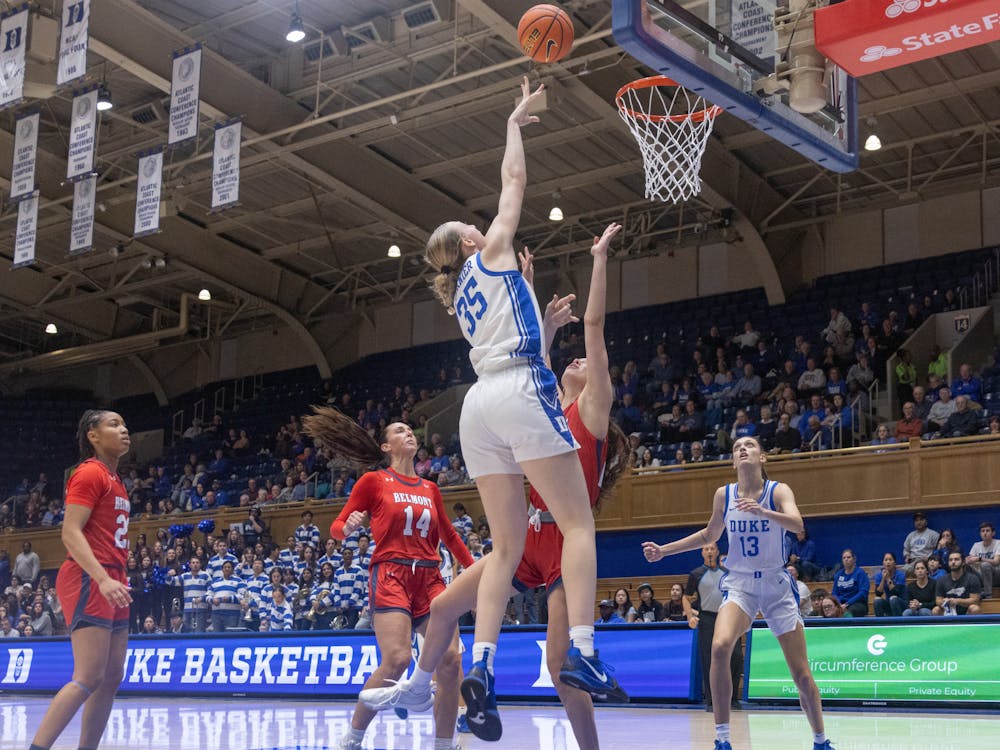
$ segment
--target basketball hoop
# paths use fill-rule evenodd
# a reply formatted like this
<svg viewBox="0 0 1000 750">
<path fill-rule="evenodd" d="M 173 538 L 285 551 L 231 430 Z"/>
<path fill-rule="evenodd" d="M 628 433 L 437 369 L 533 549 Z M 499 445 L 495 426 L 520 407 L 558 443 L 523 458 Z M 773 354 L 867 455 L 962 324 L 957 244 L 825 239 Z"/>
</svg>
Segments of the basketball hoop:
<svg viewBox="0 0 1000 750">
<path fill-rule="evenodd" d="M 699 174 L 702 159 L 715 118 L 723 110 L 664 76 L 653 76 L 628 83 L 617 92 L 616 103 L 620 114 L 638 143 L 643 158 L 646 183 L 645 198 L 678 203 L 700 193 L 701 185 Z"/>
</svg>

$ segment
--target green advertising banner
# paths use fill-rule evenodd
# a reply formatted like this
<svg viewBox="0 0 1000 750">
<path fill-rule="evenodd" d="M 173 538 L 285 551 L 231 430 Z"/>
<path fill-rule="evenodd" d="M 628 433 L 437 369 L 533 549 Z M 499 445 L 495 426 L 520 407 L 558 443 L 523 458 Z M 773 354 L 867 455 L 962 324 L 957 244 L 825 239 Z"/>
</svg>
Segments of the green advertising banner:
<svg viewBox="0 0 1000 750">
<path fill-rule="evenodd" d="M 1000 702 L 1000 623 L 977 623 L 952 619 L 948 624 L 806 627 L 805 632 L 810 666 L 824 701 L 833 700 L 876 702 L 914 701 L 927 702 Z M 751 636 L 747 696 L 750 700 L 797 699 L 798 693 L 777 640 L 767 628 L 754 628 Z"/>
</svg>

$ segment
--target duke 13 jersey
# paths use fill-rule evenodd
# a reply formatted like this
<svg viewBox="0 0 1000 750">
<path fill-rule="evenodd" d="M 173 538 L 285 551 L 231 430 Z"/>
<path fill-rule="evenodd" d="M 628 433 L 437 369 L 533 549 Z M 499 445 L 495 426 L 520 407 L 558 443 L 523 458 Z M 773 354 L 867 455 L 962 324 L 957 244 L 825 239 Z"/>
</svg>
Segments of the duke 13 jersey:
<svg viewBox="0 0 1000 750">
<path fill-rule="evenodd" d="M 726 485 L 726 497 L 724 511 L 724 519 L 728 541 L 728 551 L 724 567 L 735 573 L 750 573 L 782 568 L 787 560 L 786 537 L 784 528 L 774 521 L 755 514 L 737 510 L 738 490 L 737 482 Z M 778 483 L 767 479 L 757 503 L 766 510 L 775 510 L 773 496 Z"/>
</svg>

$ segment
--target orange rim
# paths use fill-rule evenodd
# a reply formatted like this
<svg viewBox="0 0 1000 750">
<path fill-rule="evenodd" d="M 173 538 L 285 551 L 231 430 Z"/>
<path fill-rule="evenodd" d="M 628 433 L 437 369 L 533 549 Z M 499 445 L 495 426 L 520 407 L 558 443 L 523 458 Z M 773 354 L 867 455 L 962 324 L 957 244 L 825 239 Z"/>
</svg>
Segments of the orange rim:
<svg viewBox="0 0 1000 750">
<path fill-rule="evenodd" d="M 722 112 L 722 108 L 716 105 L 712 105 L 704 109 L 689 113 L 673 115 L 654 115 L 635 111 L 626 106 L 624 98 L 627 92 L 660 86 L 682 88 L 680 84 L 665 76 L 652 76 L 627 83 L 618 90 L 615 98 L 619 111 L 627 114 L 637 120 L 644 120 L 656 123 L 667 121 L 677 123 L 688 121 L 702 122 L 706 119 L 712 119 Z"/>
</svg>

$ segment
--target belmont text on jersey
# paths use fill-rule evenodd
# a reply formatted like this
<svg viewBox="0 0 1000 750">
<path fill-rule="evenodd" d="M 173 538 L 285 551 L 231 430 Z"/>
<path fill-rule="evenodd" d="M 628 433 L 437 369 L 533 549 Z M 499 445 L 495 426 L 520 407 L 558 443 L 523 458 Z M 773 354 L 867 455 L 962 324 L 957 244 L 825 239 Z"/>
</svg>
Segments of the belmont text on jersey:
<svg viewBox="0 0 1000 750">
<path fill-rule="evenodd" d="M 433 502 L 430 498 L 418 495 L 408 494 L 410 493 L 393 492 L 393 498 L 395 503 L 409 503 L 426 507 L 433 507 Z"/>
</svg>

